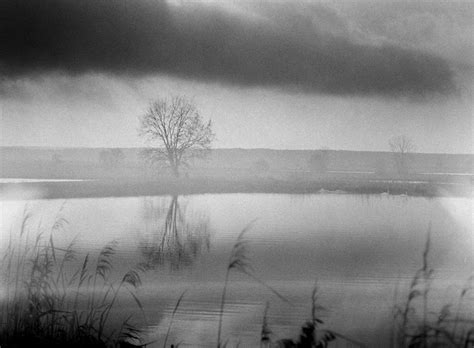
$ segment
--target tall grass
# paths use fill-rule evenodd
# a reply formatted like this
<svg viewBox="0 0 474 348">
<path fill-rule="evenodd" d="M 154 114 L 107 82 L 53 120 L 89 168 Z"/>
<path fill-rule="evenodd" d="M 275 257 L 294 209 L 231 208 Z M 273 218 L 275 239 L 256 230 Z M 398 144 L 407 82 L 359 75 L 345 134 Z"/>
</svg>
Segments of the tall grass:
<svg viewBox="0 0 474 348">
<path fill-rule="evenodd" d="M 111 281 L 112 267 L 112 258 L 116 251 L 117 243 L 114 241 L 103 247 L 95 259 L 90 253 L 80 259 L 75 250 L 75 239 L 65 248 L 60 248 L 54 245 L 54 234 L 63 231 L 69 222 L 62 216 L 62 206 L 51 228 L 45 229 L 41 222 L 34 226 L 32 222 L 32 214 L 25 208 L 19 232 L 10 231 L 10 239 L 1 261 L 2 280 L 5 285 L 4 295 L 0 302 L 0 343 L 1 347 L 42 345 L 63 346 L 67 345 L 97 347 L 118 346 L 120 342 L 141 343 L 138 331 L 130 323 L 130 317 L 123 321 L 122 326 L 118 333 L 108 326 L 110 314 L 121 292 L 126 291 L 132 296 L 139 308 L 143 311 L 141 304 L 134 292 L 141 283 L 140 275 L 144 270 L 141 266 L 131 269 L 116 281 Z"/>
<path fill-rule="evenodd" d="M 456 312 L 452 312 L 452 303 L 444 304 L 438 312 L 434 312 L 430 307 L 430 293 L 432 289 L 433 276 L 435 271 L 429 266 L 429 259 L 431 248 L 431 224 L 428 229 L 425 245 L 422 257 L 422 264 L 413 277 L 410 283 L 407 299 L 404 304 L 395 306 L 395 327 L 397 331 L 397 347 L 425 348 L 430 347 L 474 347 L 474 313 L 469 312 L 469 306 L 466 302 L 468 294 L 473 291 L 474 275 L 469 277 L 459 294 Z M 465 304 L 468 310 L 462 310 Z"/>
<path fill-rule="evenodd" d="M 187 290 L 184 290 L 181 294 L 177 301 L 173 310 L 169 325 L 167 331 L 163 345 L 163 348 L 166 348 L 168 339 L 171 331 L 171 328 L 173 324 L 175 315 L 182 301 Z"/>
<path fill-rule="evenodd" d="M 0 260 L 1 279 L 3 286 L 0 299 L 0 346 L 5 347 L 56 346 L 86 347 L 145 346 L 151 342 L 144 342 L 142 331 L 133 325 L 131 315 L 120 321 L 118 325 L 112 325 L 113 312 L 123 293 L 129 294 L 136 304 L 146 323 L 144 310 L 135 290 L 142 284 L 141 275 L 147 270 L 147 266 L 140 264 L 120 275 L 114 273 L 113 262 L 118 243 L 114 240 L 107 244 L 95 255 L 91 253 L 79 256 L 74 238 L 64 249 L 55 245 L 55 234 L 65 231 L 69 223 L 63 216 L 64 204 L 59 210 L 51 226 L 46 228 L 41 220 L 35 224 L 32 214 L 26 206 L 18 231 L 10 230 L 9 241 Z M 465 348 L 474 346 L 474 313 L 469 312 L 474 290 L 474 275 L 468 278 L 460 291 L 456 302 L 443 305 L 437 313 L 433 311 L 431 298 L 435 271 L 430 264 L 432 241 L 429 226 L 419 268 L 411 280 L 405 302 L 395 307 L 394 340 L 393 345 L 400 347 L 426 348 L 431 347 L 460 347 Z M 265 307 L 260 335 L 260 347 L 271 347 L 274 343 L 291 347 L 327 347 L 334 341 L 344 341 L 352 346 L 363 346 L 360 342 L 326 328 L 320 314 L 324 309 L 319 303 L 319 291 L 316 283 L 311 291 L 310 319 L 302 325 L 297 340 L 287 339 L 272 342 L 273 335 L 268 318 L 269 303 Z M 288 303 L 287 299 L 256 276 L 249 257 L 249 241 L 246 236 L 253 222 L 241 231 L 234 244 L 227 264 L 223 289 L 221 294 L 217 335 L 217 348 L 227 345 L 222 339 L 222 327 L 227 294 L 233 272 L 242 273 L 264 286 L 280 299 Z M 176 302 L 163 344 L 166 347 L 176 313 L 184 297 L 184 291 Z"/>
<path fill-rule="evenodd" d="M 243 229 L 238 236 L 233 246 L 227 265 L 224 283 L 220 304 L 218 329 L 217 340 L 217 348 L 225 346 L 221 340 L 222 332 L 222 326 L 223 316 L 226 299 L 227 289 L 231 272 L 236 271 L 244 274 L 268 289 L 283 301 L 289 303 L 289 301 L 274 289 L 264 282 L 254 274 L 254 271 L 250 261 L 248 248 L 249 242 L 245 237 L 245 235 L 250 229 L 253 224 L 256 220 L 254 220 Z"/>
<path fill-rule="evenodd" d="M 267 300 L 265 307 L 262 323 L 260 338 L 260 348 L 266 347 L 270 347 L 271 343 L 271 339 L 272 331 L 269 326 L 267 315 L 268 315 L 269 303 Z"/>
<path fill-rule="evenodd" d="M 301 328 L 301 332 L 297 343 L 290 339 L 282 339 L 276 342 L 277 347 L 321 348 L 329 346 L 329 343 L 339 338 L 355 346 L 364 347 L 363 344 L 344 335 L 331 330 L 320 328 L 324 322 L 319 316 L 319 312 L 325 309 L 318 302 L 318 288 L 315 282 L 311 296 L 311 320 L 305 323 Z M 248 276 L 268 289 L 281 300 L 291 305 L 293 304 L 278 292 L 255 275 L 248 254 L 248 249 L 249 241 L 245 239 L 245 235 L 255 221 L 253 221 L 242 230 L 238 236 L 234 244 L 228 261 L 220 305 L 218 329 L 217 342 L 217 348 L 225 347 L 228 342 L 222 342 L 222 323 L 228 285 L 232 271 L 237 271 Z M 267 317 L 269 305 L 267 301 L 264 313 L 260 337 L 260 347 L 273 347 L 271 337 L 272 332 Z"/>
<path fill-rule="evenodd" d="M 269 307 L 267 302 L 264 314 L 261 333 L 260 347 L 276 347 L 299 348 L 322 348 L 329 347 L 331 343 L 337 340 L 344 341 L 346 345 L 354 347 L 364 347 L 364 344 L 345 335 L 339 333 L 331 329 L 324 328 L 324 322 L 320 315 L 321 312 L 327 310 L 319 304 L 318 295 L 318 287 L 316 282 L 311 293 L 311 318 L 302 325 L 300 331 L 298 338 L 296 341 L 290 338 L 282 338 L 273 343 L 270 337 L 272 331 L 269 326 L 267 316 L 268 309 Z"/>
</svg>

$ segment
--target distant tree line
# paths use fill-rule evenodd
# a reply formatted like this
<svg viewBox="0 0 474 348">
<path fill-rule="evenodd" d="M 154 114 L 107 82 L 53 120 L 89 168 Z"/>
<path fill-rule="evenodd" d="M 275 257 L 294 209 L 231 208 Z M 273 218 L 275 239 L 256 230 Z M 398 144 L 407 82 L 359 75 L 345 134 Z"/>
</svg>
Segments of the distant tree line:
<svg viewBox="0 0 474 348">
<path fill-rule="evenodd" d="M 125 157 L 125 156 L 122 150 L 117 148 L 113 148 L 115 149 L 110 149 L 102 150 L 99 155 L 99 161 L 103 168 L 115 168 L 119 166 L 123 161 Z"/>
<path fill-rule="evenodd" d="M 324 174 L 328 172 L 330 159 L 329 153 L 329 149 L 325 148 L 324 148 L 320 150 L 316 150 L 311 156 L 309 160 L 309 168 L 312 173 Z"/>
</svg>

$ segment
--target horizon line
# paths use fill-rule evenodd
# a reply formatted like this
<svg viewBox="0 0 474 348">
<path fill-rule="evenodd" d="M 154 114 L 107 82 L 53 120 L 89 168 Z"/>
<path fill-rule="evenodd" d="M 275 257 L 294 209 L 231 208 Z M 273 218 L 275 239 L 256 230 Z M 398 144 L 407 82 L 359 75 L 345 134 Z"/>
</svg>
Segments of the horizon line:
<svg viewBox="0 0 474 348">
<path fill-rule="evenodd" d="M 393 153 L 389 150 L 358 150 L 336 149 L 327 148 L 323 149 L 319 148 L 311 149 L 292 149 L 270 148 L 260 148 L 262 147 L 254 148 L 230 147 L 229 148 L 223 147 L 217 147 L 210 150 L 232 150 L 255 151 L 274 151 L 311 152 L 324 150 L 338 152 L 355 152 L 378 153 Z M 115 146 L 111 147 L 103 146 L 61 146 L 39 145 L 0 145 L 0 148 L 23 148 L 46 149 L 59 149 L 63 150 L 82 149 L 87 149 L 91 150 L 98 149 L 124 149 L 128 150 L 150 148 L 145 146 L 133 146 L 125 147 Z M 428 152 L 424 152 L 412 151 L 411 154 L 455 155 L 461 155 L 474 156 L 474 152 L 470 153 L 466 153 Z"/>
</svg>

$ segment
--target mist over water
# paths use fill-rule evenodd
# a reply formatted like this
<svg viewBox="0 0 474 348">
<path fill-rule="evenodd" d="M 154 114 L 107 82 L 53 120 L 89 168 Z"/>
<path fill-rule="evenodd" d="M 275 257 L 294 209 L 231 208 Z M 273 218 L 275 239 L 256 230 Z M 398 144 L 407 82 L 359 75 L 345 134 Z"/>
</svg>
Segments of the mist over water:
<svg viewBox="0 0 474 348">
<path fill-rule="evenodd" d="M 225 275 L 225 266 L 233 243 L 242 229 L 255 220 L 246 235 L 249 245 L 251 263 L 256 275 L 290 300 L 292 305 L 283 302 L 265 288 L 242 275 L 234 274 L 230 282 L 228 299 L 225 309 L 223 334 L 235 344 L 239 339 L 245 346 L 257 346 L 265 302 L 270 302 L 269 323 L 279 337 L 295 337 L 300 325 L 310 317 L 309 299 L 314 282 L 318 280 L 321 304 L 327 309 L 323 314 L 329 326 L 373 346 L 388 339 L 395 296 L 403 299 L 411 278 L 420 266 L 428 228 L 431 224 L 430 266 L 435 270 L 433 284 L 434 310 L 451 297 L 470 275 L 474 261 L 472 227 L 472 198 L 418 198 L 401 196 L 333 194 L 294 195 L 273 194 L 208 194 L 188 196 L 173 196 L 21 201 L 2 201 L 1 246 L 6 246 L 9 228 L 17 230 L 26 203 L 33 216 L 30 226 L 51 223 L 62 205 L 62 214 L 68 222 L 67 228 L 54 234 L 55 246 L 64 247 L 74 238 L 79 255 L 97 252 L 113 239 L 119 245 L 113 267 L 119 273 L 138 263 L 147 263 L 150 267 L 144 276 L 139 295 L 146 309 L 150 337 L 159 338 L 156 347 L 161 345 L 176 299 L 183 290 L 187 292 L 174 319 L 171 341 L 192 345 L 214 346 L 220 297 Z M 124 298 L 120 310 L 129 311 L 133 304 Z"/>
<path fill-rule="evenodd" d="M 0 0 L 0 307 L 0 348 L 48 346 L 76 348 L 185 347 L 333 348 L 342 347 L 409 348 L 474 347 L 474 145 L 473 129 L 474 45 L 474 2 L 431 0 L 348 1 L 134 0 Z"/>
</svg>

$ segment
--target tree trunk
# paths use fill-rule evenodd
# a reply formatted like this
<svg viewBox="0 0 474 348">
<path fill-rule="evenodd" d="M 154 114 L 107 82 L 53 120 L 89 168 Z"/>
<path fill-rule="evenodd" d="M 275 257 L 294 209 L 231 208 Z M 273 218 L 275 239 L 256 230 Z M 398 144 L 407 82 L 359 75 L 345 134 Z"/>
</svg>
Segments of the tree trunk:
<svg viewBox="0 0 474 348">
<path fill-rule="evenodd" d="M 170 167 L 174 177 L 177 178 L 179 178 L 179 162 L 176 160 L 174 155 L 168 151 L 168 159 Z"/>
<path fill-rule="evenodd" d="M 180 174 L 179 172 L 179 168 L 178 165 L 173 165 L 172 168 L 173 175 L 177 178 L 179 178 Z"/>
</svg>

